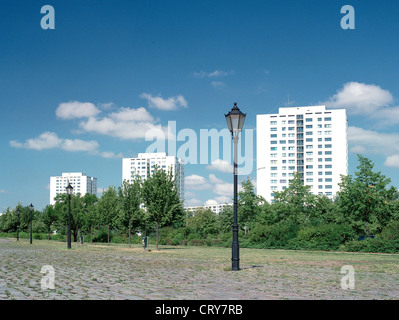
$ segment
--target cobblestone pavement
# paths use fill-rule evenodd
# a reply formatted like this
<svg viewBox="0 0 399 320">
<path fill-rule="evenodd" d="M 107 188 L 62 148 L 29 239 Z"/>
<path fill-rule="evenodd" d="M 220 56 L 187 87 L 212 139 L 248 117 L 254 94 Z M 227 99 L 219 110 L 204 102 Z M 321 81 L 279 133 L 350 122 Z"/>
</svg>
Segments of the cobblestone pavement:
<svg viewBox="0 0 399 320">
<path fill-rule="evenodd" d="M 113 299 L 119 300 L 158 299 L 174 300 L 233 299 L 324 299 L 399 299 L 399 255 L 387 255 L 373 262 L 362 261 L 362 256 L 349 255 L 346 260 L 330 258 L 326 260 L 313 260 L 307 256 L 303 260 L 289 257 L 301 254 L 282 251 L 278 256 L 274 250 L 258 250 L 257 258 L 253 258 L 255 249 L 241 249 L 241 271 L 229 271 L 231 248 L 164 248 L 159 251 L 144 252 L 143 248 L 95 246 L 73 244 L 72 250 L 67 250 L 66 244 L 35 240 L 31 246 L 25 239 L 20 241 L 0 239 L 0 299 L 70 299 L 74 300 Z M 341 279 L 345 276 L 339 273 L 342 266 L 349 263 L 355 266 L 355 288 L 344 290 L 341 286 Z M 54 289 L 42 289 L 41 281 L 46 275 L 41 272 L 42 267 L 50 264 L 54 269 Z M 216 256 L 209 256 L 207 252 L 213 252 Z M 268 258 L 268 254 L 274 254 L 273 258 Z"/>
</svg>

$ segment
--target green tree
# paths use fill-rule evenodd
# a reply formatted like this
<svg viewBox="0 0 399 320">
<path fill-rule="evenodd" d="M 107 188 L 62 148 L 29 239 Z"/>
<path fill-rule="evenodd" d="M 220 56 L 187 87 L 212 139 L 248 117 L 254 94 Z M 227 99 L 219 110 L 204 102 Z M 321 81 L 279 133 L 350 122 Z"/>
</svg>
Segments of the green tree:
<svg viewBox="0 0 399 320">
<path fill-rule="evenodd" d="M 197 233 L 203 238 L 207 238 L 209 236 L 218 234 L 218 220 L 216 214 L 209 209 L 198 208 L 194 211 L 193 216 L 188 218 L 187 226 L 192 230 Z"/>
<path fill-rule="evenodd" d="M 385 176 L 380 172 L 373 172 L 374 165 L 371 160 L 363 156 L 358 155 L 359 164 L 355 173 L 355 178 L 350 175 L 342 176 L 341 182 L 339 183 L 340 189 L 338 193 L 339 205 L 343 214 L 348 220 L 358 234 L 365 232 L 366 236 L 371 232 L 379 232 L 387 224 L 391 217 L 391 207 L 390 203 L 394 198 L 396 190 L 392 187 L 388 189 L 390 179 Z"/>
<path fill-rule="evenodd" d="M 114 222 L 119 210 L 117 193 L 115 187 L 111 186 L 104 191 L 102 196 L 99 200 L 97 204 L 100 222 L 107 226 L 107 231 L 108 229 L 107 236 L 108 234 L 107 240 L 108 246 L 110 242 L 110 231 L 111 227 Z"/>
<path fill-rule="evenodd" d="M 232 231 L 232 228 L 234 217 L 233 205 L 228 205 L 223 207 L 222 211 L 220 212 L 218 221 L 219 229 L 221 233 L 227 233 Z"/>
<path fill-rule="evenodd" d="M 50 234 L 55 221 L 57 220 L 57 216 L 54 207 L 51 205 L 47 205 L 43 211 L 43 213 L 41 217 L 41 219 L 46 228 L 48 236 L 48 240 L 50 240 Z"/>
<path fill-rule="evenodd" d="M 165 225 L 171 224 L 174 222 L 182 222 L 184 219 L 184 211 L 182 203 L 179 197 L 175 179 L 173 177 L 171 170 L 167 173 L 155 166 L 152 174 L 148 179 L 143 182 L 142 189 L 142 196 L 149 222 L 155 223 L 156 231 L 156 248 L 158 251 L 159 235 L 159 228 Z"/>
<path fill-rule="evenodd" d="M 242 181 L 242 191 L 238 192 L 238 207 L 237 211 L 238 219 L 238 223 L 242 229 L 245 225 L 251 230 L 254 226 L 256 222 L 256 219 L 260 212 L 260 203 L 265 199 L 256 195 L 254 191 L 254 187 L 251 181 L 250 181 L 248 177 L 246 181 Z"/>
<path fill-rule="evenodd" d="M 135 178 L 132 183 L 127 182 L 129 181 L 124 180 L 121 187 L 119 187 L 118 192 L 119 197 L 121 205 L 120 217 L 123 225 L 126 220 L 128 225 L 129 241 L 129 249 L 131 246 L 131 233 L 132 227 L 136 228 L 140 225 L 143 215 L 140 206 L 142 202 L 141 197 L 141 182 L 139 177 Z"/>
<path fill-rule="evenodd" d="M 80 193 L 76 194 L 72 194 L 70 201 L 71 227 L 71 231 L 73 235 L 74 242 L 77 242 L 78 234 L 83 222 L 82 215 L 83 207 L 83 203 Z M 68 195 L 63 193 L 64 194 L 59 194 L 54 198 L 56 202 L 54 206 L 55 214 L 57 218 L 57 223 L 58 227 L 65 227 L 65 233 L 68 227 L 69 206 L 69 202 Z"/>
<path fill-rule="evenodd" d="M 84 229 L 89 232 L 90 236 L 90 243 L 92 243 L 92 232 L 93 226 L 97 224 L 98 220 L 98 217 L 96 205 L 98 201 L 99 200 L 97 196 L 93 194 L 94 195 L 87 193 L 83 196 L 82 200 L 83 204 L 82 214 L 83 218 L 82 224 L 82 228 L 86 228 Z"/>
<path fill-rule="evenodd" d="M 312 208 L 314 207 L 315 200 L 315 196 L 310 191 L 310 186 L 306 186 L 303 184 L 302 175 L 296 171 L 293 178 L 290 182 L 289 187 L 284 190 L 279 192 L 277 191 L 275 192 L 273 209 L 275 210 L 279 221 L 284 220 L 291 220 L 294 222 L 299 224 L 308 222 L 310 218 Z"/>
</svg>

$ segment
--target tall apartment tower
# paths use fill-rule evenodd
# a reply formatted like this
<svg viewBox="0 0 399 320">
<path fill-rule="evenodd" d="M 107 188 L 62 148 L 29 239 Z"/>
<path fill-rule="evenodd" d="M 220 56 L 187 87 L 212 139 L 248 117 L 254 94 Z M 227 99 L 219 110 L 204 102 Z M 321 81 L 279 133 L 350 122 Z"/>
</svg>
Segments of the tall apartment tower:
<svg viewBox="0 0 399 320">
<path fill-rule="evenodd" d="M 122 182 L 125 180 L 132 182 L 135 176 L 140 176 L 142 180 L 147 179 L 151 175 L 154 170 L 155 164 L 159 168 L 167 172 L 170 170 L 172 171 L 173 175 L 176 179 L 179 195 L 181 200 L 184 200 L 184 165 L 182 161 L 178 158 L 174 156 L 168 156 L 167 153 L 139 153 L 136 158 L 122 158 Z"/>
<path fill-rule="evenodd" d="M 54 197 L 59 194 L 66 193 L 66 188 L 69 182 L 73 188 L 73 194 L 80 193 L 83 197 L 86 193 L 93 194 L 97 194 L 97 178 L 87 176 L 85 173 L 79 172 L 77 173 L 64 173 L 60 176 L 56 176 L 50 177 L 50 204 L 54 206 L 55 202 Z"/>
<path fill-rule="evenodd" d="M 262 196 L 269 202 L 273 202 L 274 192 L 283 190 L 289 186 L 289 182 L 296 171 L 302 174 L 304 185 L 310 186 L 311 193 L 318 195 L 325 195 L 332 198 L 339 189 L 340 175 L 348 175 L 347 120 L 346 109 L 327 110 L 325 106 L 311 106 L 307 107 L 299 107 L 279 108 L 279 114 L 269 114 L 257 115 L 257 193 Z"/>
</svg>

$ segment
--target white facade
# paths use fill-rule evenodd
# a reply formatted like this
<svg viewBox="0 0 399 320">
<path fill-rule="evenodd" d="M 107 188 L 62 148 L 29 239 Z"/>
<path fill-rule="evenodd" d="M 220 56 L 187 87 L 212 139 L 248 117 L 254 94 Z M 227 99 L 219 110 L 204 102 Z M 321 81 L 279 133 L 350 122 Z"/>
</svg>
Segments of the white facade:
<svg viewBox="0 0 399 320">
<path fill-rule="evenodd" d="M 198 206 L 185 207 L 185 210 L 190 213 L 191 213 L 195 212 L 198 208 L 209 209 L 214 213 L 218 215 L 220 215 L 223 210 L 224 207 L 227 206 L 232 206 L 232 204 L 228 204 L 224 203 L 226 204 L 212 204 L 208 205 Z"/>
<path fill-rule="evenodd" d="M 257 194 L 262 196 L 269 202 L 273 202 L 274 191 L 281 191 L 289 186 L 289 181 L 293 176 L 294 172 L 301 172 L 303 179 L 304 185 L 310 186 L 312 193 L 318 195 L 325 194 L 331 199 L 339 189 L 340 175 L 348 175 L 347 120 L 346 109 L 327 110 L 324 106 L 310 106 L 308 107 L 301 107 L 279 108 L 279 114 L 271 114 L 257 115 Z"/>
<path fill-rule="evenodd" d="M 55 204 L 55 199 L 56 195 L 66 193 L 66 188 L 69 182 L 73 188 L 73 194 L 76 194 L 80 193 L 83 197 L 86 193 L 93 194 L 97 195 L 97 178 L 87 176 L 85 173 L 79 172 L 77 173 L 62 173 L 62 176 L 56 176 L 50 177 L 50 204 L 53 205 Z"/>
<path fill-rule="evenodd" d="M 180 199 L 184 200 L 184 166 L 183 161 L 174 156 L 169 156 L 165 153 L 139 153 L 136 158 L 122 158 L 122 182 L 125 180 L 132 182 L 137 175 L 141 177 L 142 180 L 146 180 L 151 175 L 154 170 L 155 164 L 159 168 L 167 172 L 170 170 L 172 171 L 174 177 L 176 177 L 177 186 L 180 198 Z"/>
</svg>

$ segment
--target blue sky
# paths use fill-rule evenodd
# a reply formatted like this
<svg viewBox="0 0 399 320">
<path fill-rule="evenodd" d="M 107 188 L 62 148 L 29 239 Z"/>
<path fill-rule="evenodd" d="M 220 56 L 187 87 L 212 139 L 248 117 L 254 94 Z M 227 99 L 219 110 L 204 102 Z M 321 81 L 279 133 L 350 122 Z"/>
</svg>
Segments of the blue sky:
<svg viewBox="0 0 399 320">
<path fill-rule="evenodd" d="M 156 1 L 74 1 L 2 0 L 0 22 L 0 212 L 20 203 L 42 209 L 49 203 L 49 177 L 66 172 L 83 172 L 96 177 L 100 188 L 121 185 L 122 157 L 130 157 L 144 151 L 152 143 L 144 140 L 144 132 L 150 128 L 166 128 L 169 121 L 176 121 L 177 131 L 187 128 L 199 133 L 200 129 L 225 129 L 225 115 L 236 101 L 243 112 L 247 113 L 245 128 L 256 129 L 256 114 L 277 113 L 280 106 L 303 106 L 324 104 L 332 108 L 348 109 L 349 173 L 356 171 L 358 151 L 373 160 L 376 168 L 391 179 L 394 186 L 399 187 L 399 105 L 398 60 L 399 8 L 395 1 L 315 1 L 311 0 L 281 1 L 193 1 L 168 0 Z M 193 164 L 188 164 L 184 170 L 188 180 L 186 198 L 189 204 L 202 204 L 209 200 L 222 201 L 230 197 L 232 175 L 222 167 Z M 341 7 L 348 4 L 355 8 L 355 30 L 341 29 Z M 55 8 L 55 30 L 42 30 L 40 23 L 43 15 L 39 12 L 45 4 Z M 256 184 L 256 171 L 248 175 Z"/>
</svg>

